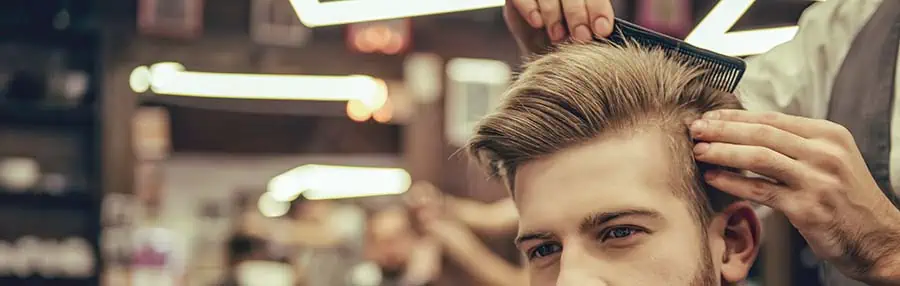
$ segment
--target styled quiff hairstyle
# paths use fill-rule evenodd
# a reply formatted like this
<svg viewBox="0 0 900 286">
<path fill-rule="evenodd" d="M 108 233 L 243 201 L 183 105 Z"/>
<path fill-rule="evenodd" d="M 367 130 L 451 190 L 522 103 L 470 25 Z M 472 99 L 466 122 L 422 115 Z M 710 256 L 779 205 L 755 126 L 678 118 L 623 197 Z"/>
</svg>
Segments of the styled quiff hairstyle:
<svg viewBox="0 0 900 286">
<path fill-rule="evenodd" d="M 515 175 L 518 167 L 529 162 L 590 141 L 601 136 L 615 133 L 622 135 L 644 131 L 662 131 L 668 134 L 670 151 L 674 158 L 673 170 L 684 170 L 674 172 L 673 187 L 680 197 L 692 205 L 694 213 L 704 222 L 711 213 L 734 201 L 733 196 L 703 191 L 710 188 L 699 179 L 699 168 L 692 155 L 693 142 L 689 135 L 686 122 L 697 118 L 704 112 L 720 109 L 742 109 L 741 104 L 734 95 L 706 87 L 702 82 L 703 70 L 686 66 L 657 49 L 648 49 L 634 43 L 619 45 L 604 43 L 562 45 L 554 51 L 530 61 L 505 93 L 504 100 L 496 111 L 481 121 L 467 147 L 468 154 L 488 169 L 493 176 L 502 178 L 513 196 L 515 195 Z"/>
</svg>

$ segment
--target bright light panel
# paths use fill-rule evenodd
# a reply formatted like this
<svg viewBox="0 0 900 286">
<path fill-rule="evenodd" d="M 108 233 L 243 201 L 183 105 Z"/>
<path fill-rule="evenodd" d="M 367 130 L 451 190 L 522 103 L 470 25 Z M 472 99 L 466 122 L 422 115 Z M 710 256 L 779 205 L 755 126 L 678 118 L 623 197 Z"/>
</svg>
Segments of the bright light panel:
<svg viewBox="0 0 900 286">
<path fill-rule="evenodd" d="M 404 18 L 427 15 L 448 13 L 504 6 L 504 0 L 375 0 L 353 1 L 338 1 L 321 3 L 317 0 L 290 0 L 301 22 L 308 27 L 313 27 L 335 25 L 400 18 Z"/>
<path fill-rule="evenodd" d="M 692 32 L 687 37 L 685 41 L 693 45 L 719 53 L 732 56 L 746 56 L 764 53 L 778 45 L 787 42 L 795 36 L 798 30 L 798 26 L 793 26 L 763 29 L 748 30 L 736 32 L 728 32 L 755 2 L 755 0 L 721 0 L 704 18 Z"/>
<path fill-rule="evenodd" d="M 461 82 L 492 84 L 507 84 L 511 78 L 511 69 L 507 64 L 501 61 L 486 59 L 464 58 L 454 58 L 448 62 L 446 70 L 449 78 L 454 81 Z"/>
<path fill-rule="evenodd" d="M 334 199 L 358 197 L 401 194 L 406 192 L 411 184 L 411 176 L 402 168 L 384 168 L 345 166 L 321 165 L 309 164 L 288 171 L 271 179 L 268 185 L 268 191 L 274 199 L 281 201 L 289 201 L 295 199 L 301 194 L 307 199 L 314 200 Z"/>
<path fill-rule="evenodd" d="M 148 68 L 144 66 L 137 67 L 131 75 L 129 84 L 135 92 L 145 92 L 148 88 L 157 94 L 202 97 L 283 100 L 342 101 L 359 100 L 373 110 L 380 108 L 387 99 L 387 88 L 382 80 L 367 76 L 359 75 L 334 76 L 296 75 L 218 73 L 187 71 L 184 66 L 178 63 L 167 62 L 155 64 Z"/>
</svg>

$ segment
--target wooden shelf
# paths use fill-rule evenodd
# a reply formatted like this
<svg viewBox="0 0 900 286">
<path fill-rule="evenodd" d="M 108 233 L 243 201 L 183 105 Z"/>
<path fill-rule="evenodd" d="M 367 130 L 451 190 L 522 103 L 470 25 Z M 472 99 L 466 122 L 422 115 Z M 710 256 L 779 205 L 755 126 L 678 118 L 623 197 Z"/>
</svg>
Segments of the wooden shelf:
<svg viewBox="0 0 900 286">
<path fill-rule="evenodd" d="M 51 125 L 74 126 L 79 126 L 91 124 L 95 122 L 96 112 L 92 106 L 64 107 L 40 106 L 36 106 L 20 104 L 0 104 L 0 125 Z"/>
</svg>

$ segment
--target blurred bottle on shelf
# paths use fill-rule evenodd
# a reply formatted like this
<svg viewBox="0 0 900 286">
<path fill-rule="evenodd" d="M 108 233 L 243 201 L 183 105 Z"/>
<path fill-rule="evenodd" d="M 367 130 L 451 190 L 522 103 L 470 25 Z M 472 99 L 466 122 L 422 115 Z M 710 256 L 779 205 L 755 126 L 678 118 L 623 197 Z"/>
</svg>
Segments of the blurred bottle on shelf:
<svg viewBox="0 0 900 286">
<path fill-rule="evenodd" d="M 4 103 L 20 105 L 35 105 L 59 107 L 70 107 L 77 106 L 83 103 L 89 91 L 91 77 L 87 72 L 70 67 L 68 55 L 72 52 L 62 48 L 50 48 L 24 44 L 14 44 L 0 50 L 0 57 L 7 59 L 13 57 L 19 57 L 0 68 L 0 75 L 4 75 L 0 92 L 0 104 Z M 27 53 L 18 53 L 24 50 L 31 50 Z"/>
<path fill-rule="evenodd" d="M 45 239 L 34 236 L 24 236 L 13 242 L 0 241 L 0 256 L 3 260 L 0 264 L 0 276 L 13 276 L 21 278 L 33 277 L 83 279 L 89 277 L 93 274 L 96 263 L 90 243 L 80 237 L 66 237 L 59 239 Z"/>
<path fill-rule="evenodd" d="M 9 157 L 7 158 L 0 158 L 0 187 L 15 192 L 21 192 L 34 187 L 40 179 L 41 173 L 39 164 L 34 159 L 25 157 Z"/>
</svg>

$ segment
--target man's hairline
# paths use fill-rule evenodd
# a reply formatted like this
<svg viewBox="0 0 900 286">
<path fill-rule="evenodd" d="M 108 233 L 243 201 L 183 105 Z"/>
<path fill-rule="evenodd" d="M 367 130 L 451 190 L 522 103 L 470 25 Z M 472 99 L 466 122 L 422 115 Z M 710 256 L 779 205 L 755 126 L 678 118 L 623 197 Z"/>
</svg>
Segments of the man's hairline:
<svg viewBox="0 0 900 286">
<path fill-rule="evenodd" d="M 666 137 L 662 138 L 671 139 L 675 132 L 665 127 L 658 127 L 666 125 L 653 125 L 649 121 L 658 122 L 654 120 L 648 120 L 647 122 L 630 127 L 611 130 L 598 135 L 547 154 L 543 154 L 515 164 L 514 168 L 502 170 L 499 178 L 505 181 L 509 193 L 511 198 L 515 199 L 515 187 L 518 170 L 529 164 L 552 157 L 563 152 L 589 144 L 594 144 L 613 139 L 622 139 L 627 136 L 635 136 L 641 133 L 654 132 Z M 664 144 L 664 148 L 668 154 L 669 163 L 673 165 L 676 164 L 676 160 L 672 144 L 660 143 Z M 506 162 L 501 162 L 501 168 L 506 168 Z"/>
</svg>

